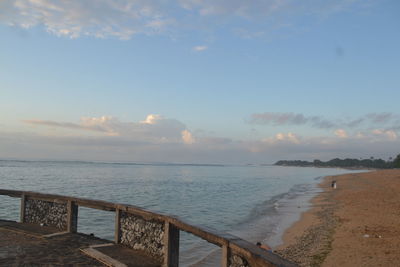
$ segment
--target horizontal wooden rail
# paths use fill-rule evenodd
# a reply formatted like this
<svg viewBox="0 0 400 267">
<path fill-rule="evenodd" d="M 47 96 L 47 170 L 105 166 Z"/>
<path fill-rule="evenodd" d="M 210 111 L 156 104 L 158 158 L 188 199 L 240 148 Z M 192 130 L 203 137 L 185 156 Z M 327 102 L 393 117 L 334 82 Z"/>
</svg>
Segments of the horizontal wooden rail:
<svg viewBox="0 0 400 267">
<path fill-rule="evenodd" d="M 4 189 L 0 189 L 0 195 L 6 195 L 12 197 L 18 197 L 18 198 L 22 197 L 23 193 L 27 193 L 25 191 L 11 190 Z"/>
<path fill-rule="evenodd" d="M 283 259 L 277 255 L 262 249 L 249 242 L 230 234 L 202 226 L 195 226 L 175 216 L 159 213 L 152 212 L 147 210 L 130 204 L 114 203 L 105 201 L 51 194 L 47 194 L 35 192 L 14 190 L 0 189 L 0 195 L 4 195 L 12 197 L 21 198 L 21 221 L 24 222 L 25 202 L 26 199 L 31 199 L 51 202 L 56 203 L 66 203 L 68 208 L 68 213 L 67 228 L 69 232 L 75 232 L 77 228 L 77 207 L 80 206 L 100 210 L 116 212 L 115 242 L 119 244 L 120 238 L 120 217 L 122 212 L 138 216 L 148 221 L 158 221 L 163 223 L 169 229 L 168 232 L 176 234 L 172 229 L 176 229 L 190 233 L 222 248 L 223 252 L 222 266 L 228 266 L 230 253 L 234 253 L 243 256 L 248 262 L 250 266 L 277 266 L 288 267 L 296 265 Z M 179 232 L 175 238 L 171 236 L 165 240 L 170 244 L 175 244 L 175 249 L 167 245 L 167 251 L 165 257 L 167 261 L 164 266 L 178 266 L 177 258 L 171 258 L 173 254 L 178 258 L 179 244 Z M 178 244 L 173 240 L 178 238 Z M 75 206 L 75 213 L 71 211 Z"/>
</svg>

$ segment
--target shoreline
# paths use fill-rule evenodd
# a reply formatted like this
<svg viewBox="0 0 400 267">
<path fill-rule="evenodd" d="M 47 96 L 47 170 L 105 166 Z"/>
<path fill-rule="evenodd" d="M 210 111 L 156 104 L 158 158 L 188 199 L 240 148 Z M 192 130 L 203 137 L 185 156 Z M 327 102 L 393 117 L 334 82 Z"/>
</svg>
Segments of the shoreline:
<svg viewBox="0 0 400 267">
<path fill-rule="evenodd" d="M 300 220 L 296 222 L 284 232 L 283 239 L 284 243 L 275 250 L 276 253 L 287 259 L 295 262 L 301 266 L 336 266 L 340 265 L 347 266 L 366 266 L 389 265 L 400 261 L 400 231 L 398 227 L 398 222 L 400 206 L 400 170 L 377 170 L 369 172 L 355 173 L 333 176 L 326 176 L 318 186 L 324 190 L 311 200 L 312 207 L 301 215 Z M 330 182 L 334 179 L 338 184 L 338 189 L 331 189 Z"/>
<path fill-rule="evenodd" d="M 301 266 L 320 266 L 330 249 L 332 237 L 332 232 L 337 224 L 337 220 L 333 215 L 334 210 L 336 207 L 332 197 L 333 191 L 330 187 L 331 180 L 342 175 L 338 175 L 334 176 L 325 176 L 317 186 L 323 190 L 310 200 L 311 208 L 302 213 L 299 220 L 293 223 L 284 233 L 282 239 L 284 243 L 275 249 L 275 252 L 285 258 L 295 262 Z"/>
</svg>

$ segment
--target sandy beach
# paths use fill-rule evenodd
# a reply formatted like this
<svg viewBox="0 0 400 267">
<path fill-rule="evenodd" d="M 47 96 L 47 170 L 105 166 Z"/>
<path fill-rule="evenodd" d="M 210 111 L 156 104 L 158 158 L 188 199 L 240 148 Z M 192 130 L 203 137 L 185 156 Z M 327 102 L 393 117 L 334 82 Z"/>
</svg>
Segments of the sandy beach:
<svg viewBox="0 0 400 267">
<path fill-rule="evenodd" d="M 296 262 L 301 266 L 400 266 L 400 170 L 380 170 L 370 172 L 326 177 L 320 185 L 323 191 L 312 200 L 313 208 L 302 215 L 301 219 L 285 232 L 284 239 L 284 244 L 275 251 L 286 258 Z M 330 185 L 332 180 L 337 180 L 337 189 L 332 189 Z"/>
</svg>

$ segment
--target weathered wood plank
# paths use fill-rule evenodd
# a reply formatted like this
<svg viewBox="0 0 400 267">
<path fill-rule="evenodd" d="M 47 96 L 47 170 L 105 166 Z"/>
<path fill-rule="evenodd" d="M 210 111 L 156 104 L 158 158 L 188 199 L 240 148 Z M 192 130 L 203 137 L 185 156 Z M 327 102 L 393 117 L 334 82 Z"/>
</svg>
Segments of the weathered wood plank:
<svg viewBox="0 0 400 267">
<path fill-rule="evenodd" d="M 63 231 L 65 232 L 59 232 L 46 235 L 42 236 L 45 238 L 51 238 L 51 237 L 63 235 L 68 234 L 70 233 L 67 231 Z"/>
<path fill-rule="evenodd" d="M 0 195 L 7 195 L 7 196 L 20 198 L 24 192 L 25 191 L 16 190 L 0 189 Z"/>
<path fill-rule="evenodd" d="M 221 247 L 224 245 L 228 245 L 229 241 L 226 238 L 222 237 L 221 233 L 220 233 L 213 229 L 207 228 L 209 227 L 199 226 L 194 226 L 190 224 L 185 222 L 181 219 L 173 218 L 168 218 L 169 222 L 176 226 L 177 227 L 181 230 L 192 234 L 197 236 L 209 242 Z"/>
<path fill-rule="evenodd" d="M 75 203 L 74 201 L 69 200 L 67 204 L 67 232 L 71 233 L 75 233 L 77 232 L 78 224 L 78 207 Z"/>
<path fill-rule="evenodd" d="M 116 244 L 112 243 L 104 243 L 106 244 L 101 244 L 91 245 L 90 248 L 97 248 L 106 247 L 113 246 Z"/>
<path fill-rule="evenodd" d="M 165 222 L 164 233 L 164 266 L 171 267 L 178 267 L 179 265 L 179 246 L 180 232 L 178 228 L 172 224 L 168 222 Z"/>
<path fill-rule="evenodd" d="M 221 267 L 229 267 L 230 263 L 229 261 L 230 255 L 230 250 L 228 246 L 224 245 L 225 246 L 222 246 L 221 265 Z"/>
<path fill-rule="evenodd" d="M 108 202 L 104 201 L 87 199 L 79 198 L 74 198 L 75 203 L 80 206 L 96 209 L 107 211 L 115 211 L 116 209 L 117 204 L 115 203 Z"/>
<path fill-rule="evenodd" d="M 128 266 L 106 255 L 95 249 L 90 247 L 91 248 L 80 249 L 82 252 L 95 259 L 101 262 L 107 266 L 114 267 L 126 267 Z"/>
<path fill-rule="evenodd" d="M 115 225 L 114 238 L 114 242 L 117 244 L 119 244 L 121 239 L 121 210 L 117 208 L 115 214 Z"/>
<path fill-rule="evenodd" d="M 25 222 L 25 205 L 26 201 L 25 194 L 23 194 L 21 195 L 20 208 L 20 222 L 23 223 Z"/>
<path fill-rule="evenodd" d="M 152 220 L 165 221 L 168 217 L 168 216 L 155 213 L 133 205 L 125 204 L 118 204 L 117 208 L 125 212 L 140 216 L 141 217 L 146 220 Z"/>
</svg>

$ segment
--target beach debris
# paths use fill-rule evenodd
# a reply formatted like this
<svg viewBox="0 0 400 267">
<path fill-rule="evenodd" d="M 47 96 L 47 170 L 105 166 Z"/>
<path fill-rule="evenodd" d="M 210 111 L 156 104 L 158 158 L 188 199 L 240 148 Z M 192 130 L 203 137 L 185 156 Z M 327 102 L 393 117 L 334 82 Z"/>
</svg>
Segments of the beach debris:
<svg viewBox="0 0 400 267">
<path fill-rule="evenodd" d="M 364 234 L 363 237 L 365 238 L 369 238 L 371 236 L 368 234 Z"/>
</svg>

